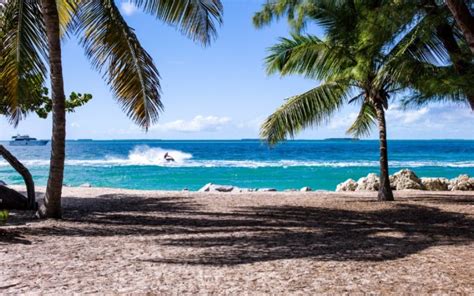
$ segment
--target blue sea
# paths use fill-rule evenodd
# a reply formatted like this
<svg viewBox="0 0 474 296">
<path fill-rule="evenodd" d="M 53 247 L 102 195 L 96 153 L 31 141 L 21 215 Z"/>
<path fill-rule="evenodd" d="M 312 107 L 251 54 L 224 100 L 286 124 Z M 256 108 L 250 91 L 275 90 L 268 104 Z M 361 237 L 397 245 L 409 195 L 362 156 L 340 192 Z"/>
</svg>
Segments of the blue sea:
<svg viewBox="0 0 474 296">
<path fill-rule="evenodd" d="M 207 183 L 226 184 L 250 188 L 272 187 L 281 190 L 309 186 L 314 189 L 334 190 L 337 184 L 349 178 L 357 179 L 372 172 L 378 173 L 378 141 L 374 140 L 348 141 L 334 140 L 289 141 L 271 148 L 257 140 L 207 141 L 125 140 L 121 141 L 67 141 L 67 156 L 65 172 L 65 185 L 74 186 L 89 183 L 95 187 L 111 187 L 135 189 L 180 190 L 184 189 L 197 190 Z M 474 141 L 460 140 L 389 140 L 389 154 L 391 173 L 404 168 L 412 169 L 421 177 L 435 176 L 452 178 L 466 173 L 474 176 Z M 35 147 L 9 146 L 7 142 L 2 143 L 29 168 L 37 185 L 45 185 L 47 180 L 50 149 L 50 145 Z M 0 164 L 0 179 L 10 184 L 22 184 L 22 178 L 1 159 Z M 174 163 L 167 162 L 162 158 L 166 152 L 176 159 Z"/>
</svg>

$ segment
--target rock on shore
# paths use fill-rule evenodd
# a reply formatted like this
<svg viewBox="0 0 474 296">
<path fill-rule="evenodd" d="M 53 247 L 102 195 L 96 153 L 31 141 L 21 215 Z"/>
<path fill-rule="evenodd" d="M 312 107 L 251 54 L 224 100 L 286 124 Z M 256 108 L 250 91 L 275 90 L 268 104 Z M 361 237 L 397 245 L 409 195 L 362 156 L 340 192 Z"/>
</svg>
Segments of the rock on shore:
<svg viewBox="0 0 474 296">
<path fill-rule="evenodd" d="M 433 191 L 448 191 L 449 189 L 450 181 L 446 178 L 421 178 L 421 182 L 423 186 L 424 190 Z"/>
<path fill-rule="evenodd" d="M 455 178 L 450 181 L 449 190 L 454 191 L 474 191 L 474 179 L 467 175 L 461 175 L 456 178 Z"/>
<path fill-rule="evenodd" d="M 474 178 L 470 177 L 467 175 L 461 175 L 456 178 L 449 180 L 446 178 L 419 178 L 412 170 L 404 169 L 390 176 L 390 182 L 393 190 L 417 190 L 440 191 L 474 191 Z M 351 191 L 377 191 L 379 188 L 379 178 L 375 173 L 371 173 L 364 177 L 360 178 L 356 183 L 353 179 L 349 179 L 344 182 L 337 185 L 336 192 Z"/>
<path fill-rule="evenodd" d="M 358 185 L 358 184 L 355 180 L 351 179 L 349 179 L 344 182 L 337 185 L 336 192 L 354 191 L 357 189 Z"/>
<path fill-rule="evenodd" d="M 416 174 L 412 171 L 407 169 L 403 169 L 392 176 L 390 176 L 390 182 L 392 189 L 397 190 L 405 190 L 409 189 L 418 190 L 422 190 L 423 186 L 421 181 Z"/>
<path fill-rule="evenodd" d="M 378 191 L 379 189 L 379 178 L 376 174 L 372 173 L 371 173 L 364 177 L 360 178 L 357 182 L 357 186 L 355 190 L 356 191 Z"/>
<path fill-rule="evenodd" d="M 228 185 L 221 185 L 210 183 L 208 183 L 198 190 L 198 192 L 230 192 L 234 193 L 239 192 L 245 192 L 266 191 L 276 191 L 276 189 L 261 189 L 245 188 L 241 188 L 236 186 Z"/>
</svg>

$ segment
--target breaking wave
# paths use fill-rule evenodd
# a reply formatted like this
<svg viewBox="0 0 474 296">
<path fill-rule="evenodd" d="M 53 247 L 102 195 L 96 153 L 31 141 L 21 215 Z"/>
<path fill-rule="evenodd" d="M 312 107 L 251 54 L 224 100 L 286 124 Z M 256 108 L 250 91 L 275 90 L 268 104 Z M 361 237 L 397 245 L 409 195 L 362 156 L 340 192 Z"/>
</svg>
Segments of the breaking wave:
<svg viewBox="0 0 474 296">
<path fill-rule="evenodd" d="M 124 166 L 149 166 L 172 167 L 236 167 L 249 168 L 272 167 L 355 167 L 376 167 L 380 164 L 376 161 L 327 161 L 317 160 L 313 161 L 299 160 L 279 160 L 271 161 L 249 160 L 210 160 L 194 159 L 192 154 L 177 150 L 164 149 L 159 147 L 138 146 L 130 151 L 127 158 L 110 157 L 106 157 L 102 159 L 70 159 L 66 160 L 66 166 L 73 166 L 105 167 Z M 389 166 L 396 167 L 446 167 L 461 168 L 474 167 L 474 161 L 391 161 Z M 24 160 L 23 162 L 27 167 L 49 166 L 49 160 L 45 159 L 34 159 L 32 160 Z M 169 153 L 175 160 L 174 162 L 169 162 L 164 159 L 165 153 Z M 1 161 L 0 166 L 4 167 L 9 165 L 5 161 Z"/>
</svg>

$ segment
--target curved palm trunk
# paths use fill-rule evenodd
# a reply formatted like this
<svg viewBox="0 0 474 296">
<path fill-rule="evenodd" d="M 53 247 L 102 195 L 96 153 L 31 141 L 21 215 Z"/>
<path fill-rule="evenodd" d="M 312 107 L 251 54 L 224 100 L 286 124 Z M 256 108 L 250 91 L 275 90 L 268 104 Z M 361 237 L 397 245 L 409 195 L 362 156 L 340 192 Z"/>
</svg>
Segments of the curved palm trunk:
<svg viewBox="0 0 474 296">
<path fill-rule="evenodd" d="M 380 153 L 380 185 L 378 195 L 378 201 L 393 201 L 394 199 L 392 190 L 390 185 L 388 165 L 387 141 L 386 136 L 386 123 L 385 119 L 384 108 L 381 102 L 377 102 L 375 105 L 379 129 Z"/>
<path fill-rule="evenodd" d="M 27 200 L 26 209 L 34 210 L 36 209 L 35 188 L 33 179 L 28 169 L 13 155 L 2 145 L 0 145 L 0 154 L 19 174 L 23 177 L 27 190 Z"/>
<path fill-rule="evenodd" d="M 463 0 L 447 0 L 446 2 L 449 9 L 453 15 L 455 20 L 462 32 L 473 54 L 474 54 L 474 16 L 472 16 L 466 4 Z"/>
<path fill-rule="evenodd" d="M 39 213 L 41 217 L 54 218 L 61 218 L 62 214 L 61 209 L 61 199 L 63 180 L 65 153 L 65 99 L 63 81 L 61 55 L 60 34 L 58 14 L 57 8 L 55 0 L 42 0 L 42 7 L 48 41 L 49 51 L 49 57 L 53 110 L 52 118 L 53 122 L 51 146 L 52 148 L 51 153 L 50 168 L 49 175 L 44 203 L 41 207 Z"/>
</svg>

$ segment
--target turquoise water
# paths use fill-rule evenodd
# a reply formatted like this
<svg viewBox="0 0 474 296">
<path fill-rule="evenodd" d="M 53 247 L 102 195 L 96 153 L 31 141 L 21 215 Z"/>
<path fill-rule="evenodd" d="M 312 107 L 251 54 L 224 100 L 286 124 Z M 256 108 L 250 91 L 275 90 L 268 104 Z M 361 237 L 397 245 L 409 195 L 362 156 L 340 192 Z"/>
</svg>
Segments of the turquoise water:
<svg viewBox="0 0 474 296">
<path fill-rule="evenodd" d="M 362 141 L 288 141 L 271 149 L 258 141 L 131 141 L 68 141 L 65 175 L 65 184 L 72 186 L 88 183 L 95 187 L 115 187 L 135 189 L 147 189 L 180 190 L 186 188 L 195 191 L 207 183 L 228 184 L 251 188 L 264 187 L 272 187 L 280 190 L 308 186 L 314 189 L 334 190 L 337 184 L 349 178 L 357 179 L 371 172 L 378 172 L 378 142 L 370 140 Z M 392 173 L 403 168 L 413 169 L 419 176 L 436 176 L 452 178 L 462 173 L 474 175 L 474 141 L 452 140 L 438 140 L 422 141 L 397 140 L 389 142 L 389 156 Z M 47 180 L 50 146 L 36 147 L 13 147 L 4 142 L 3 144 L 30 169 L 37 185 L 45 185 Z M 22 179 L 4 162 L 0 160 L 0 179 L 10 184 L 22 184 Z M 167 152 L 177 160 L 173 163 L 164 162 L 163 155 Z"/>
</svg>

